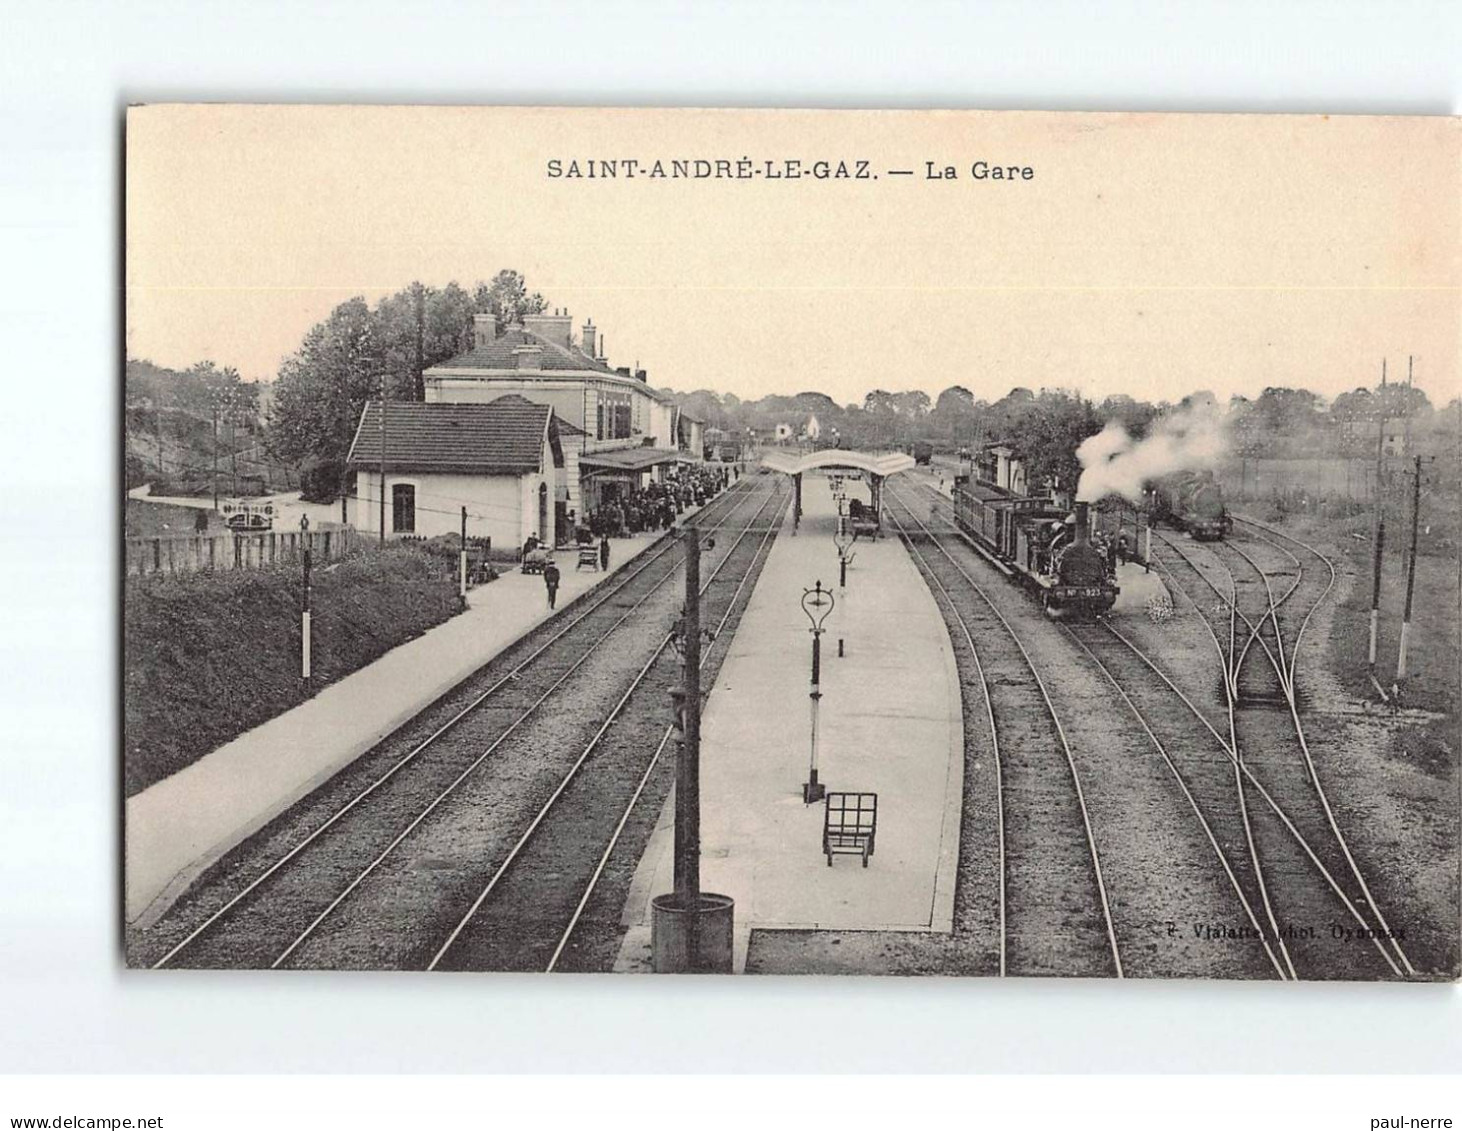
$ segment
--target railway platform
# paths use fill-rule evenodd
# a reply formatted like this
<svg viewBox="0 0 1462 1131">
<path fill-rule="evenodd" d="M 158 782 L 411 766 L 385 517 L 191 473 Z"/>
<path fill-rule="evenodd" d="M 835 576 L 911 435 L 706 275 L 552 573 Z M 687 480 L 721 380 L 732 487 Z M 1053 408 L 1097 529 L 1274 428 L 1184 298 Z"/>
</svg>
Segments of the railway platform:
<svg viewBox="0 0 1462 1131">
<path fill-rule="evenodd" d="M 783 929 L 950 931 L 952 923 L 963 775 L 963 726 L 958 672 L 944 623 L 925 583 L 897 537 L 858 541 L 845 592 L 837 588 L 836 513 L 825 477 L 806 476 L 800 531 L 792 536 L 790 515 L 765 564 L 703 714 L 701 769 L 701 888 L 733 896 L 736 902 L 735 969 L 743 970 L 751 931 Z M 829 791 L 877 791 L 879 811 L 876 849 L 865 870 L 856 856 L 837 856 L 830 867 L 822 852 L 823 805 L 802 803 L 810 752 L 810 625 L 799 604 L 804 590 L 820 579 L 837 597 L 823 637 L 818 776 Z M 625 938 L 615 969 L 630 972 L 650 969 L 650 899 L 672 889 L 673 791 L 634 877 L 624 910 Z"/>
<path fill-rule="evenodd" d="M 223 855 L 549 617 L 543 578 L 511 569 L 490 584 L 469 590 L 467 610 L 327 687 L 312 698 L 229 742 L 186 768 L 125 800 L 125 915 L 128 923 L 146 926 L 162 914 L 193 881 Z M 573 551 L 560 551 L 559 610 L 596 587 L 657 542 L 654 534 L 612 540 L 609 571 L 576 570 Z"/>
</svg>

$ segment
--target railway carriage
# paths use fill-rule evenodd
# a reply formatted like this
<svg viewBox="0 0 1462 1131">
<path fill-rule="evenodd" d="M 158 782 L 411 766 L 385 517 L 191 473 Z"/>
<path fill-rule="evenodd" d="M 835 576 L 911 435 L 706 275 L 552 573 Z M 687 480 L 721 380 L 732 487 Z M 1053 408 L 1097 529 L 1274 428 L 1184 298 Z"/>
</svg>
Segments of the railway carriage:
<svg viewBox="0 0 1462 1131">
<path fill-rule="evenodd" d="M 1017 495 L 961 477 L 957 480 L 953 497 L 956 525 L 982 548 L 1010 568 L 1014 576 L 1035 593 L 1043 608 L 1053 614 L 1095 615 L 1111 609 L 1120 590 L 1114 580 L 1108 558 L 1090 541 L 1088 504 L 1078 502 L 1074 516 L 1048 498 Z"/>
</svg>

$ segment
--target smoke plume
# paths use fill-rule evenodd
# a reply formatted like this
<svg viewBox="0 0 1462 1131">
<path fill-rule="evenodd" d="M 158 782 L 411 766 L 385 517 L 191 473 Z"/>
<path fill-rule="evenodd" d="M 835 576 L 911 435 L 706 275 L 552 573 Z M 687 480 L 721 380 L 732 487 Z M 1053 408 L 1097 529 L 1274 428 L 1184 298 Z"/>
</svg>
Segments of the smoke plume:
<svg viewBox="0 0 1462 1131">
<path fill-rule="evenodd" d="M 1226 452 L 1228 440 L 1224 416 L 1215 404 L 1202 403 L 1154 419 L 1146 437 L 1136 441 L 1118 421 L 1109 421 L 1103 430 L 1084 441 L 1075 452 L 1083 468 L 1077 487 L 1077 501 L 1096 501 L 1113 493 L 1136 503 L 1141 503 L 1143 485 L 1148 480 L 1180 470 L 1200 471 L 1214 468 Z"/>
</svg>

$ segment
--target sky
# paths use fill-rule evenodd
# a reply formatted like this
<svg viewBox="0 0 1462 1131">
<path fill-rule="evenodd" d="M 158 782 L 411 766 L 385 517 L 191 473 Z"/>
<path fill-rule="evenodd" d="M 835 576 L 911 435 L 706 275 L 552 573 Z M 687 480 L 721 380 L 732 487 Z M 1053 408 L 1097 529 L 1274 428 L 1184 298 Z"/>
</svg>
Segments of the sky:
<svg viewBox="0 0 1462 1131">
<path fill-rule="evenodd" d="M 1172 400 L 1198 389 L 1253 396 L 1269 385 L 1305 386 L 1327 397 L 1378 381 L 1383 357 L 1394 380 L 1414 357 L 1415 381 L 1438 405 L 1462 393 L 1460 120 L 1443 118 L 942 112 L 609 110 L 156 105 L 129 110 L 126 140 L 127 354 L 178 368 L 206 358 L 267 381 L 311 326 L 352 295 L 374 300 L 413 282 L 472 284 L 510 266 L 579 325 L 590 316 L 605 338 L 611 364 L 647 368 L 652 385 L 754 396 L 816 390 L 849 404 L 874 387 L 930 393 L 958 383 L 991 400 L 1017 385 Z M 681 159 L 755 170 L 748 178 L 650 178 L 648 167 Z M 552 162 L 619 160 L 615 179 L 548 175 Z M 868 179 L 810 177 L 815 160 L 866 168 Z M 1003 180 L 974 178 L 975 162 L 1032 172 Z"/>
</svg>

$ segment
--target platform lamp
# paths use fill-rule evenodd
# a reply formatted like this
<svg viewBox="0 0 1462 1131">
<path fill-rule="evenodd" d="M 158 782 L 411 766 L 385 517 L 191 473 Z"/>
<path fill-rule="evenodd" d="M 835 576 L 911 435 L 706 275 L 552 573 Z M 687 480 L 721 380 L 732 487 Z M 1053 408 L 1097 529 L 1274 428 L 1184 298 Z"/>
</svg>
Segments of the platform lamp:
<svg viewBox="0 0 1462 1131">
<path fill-rule="evenodd" d="M 838 552 L 840 575 L 840 590 L 846 590 L 846 573 L 848 563 L 853 559 L 849 551 L 853 540 L 847 529 L 847 519 L 840 515 L 838 522 L 838 528 L 833 540 Z"/>
<path fill-rule="evenodd" d="M 823 588 L 819 579 L 813 589 L 804 589 L 800 605 L 811 622 L 813 638 L 810 693 L 811 739 L 808 781 L 803 786 L 804 804 L 811 804 L 824 799 L 825 789 L 818 779 L 818 714 L 820 697 L 820 641 L 825 620 L 834 608 L 835 600 L 831 591 Z"/>
</svg>

